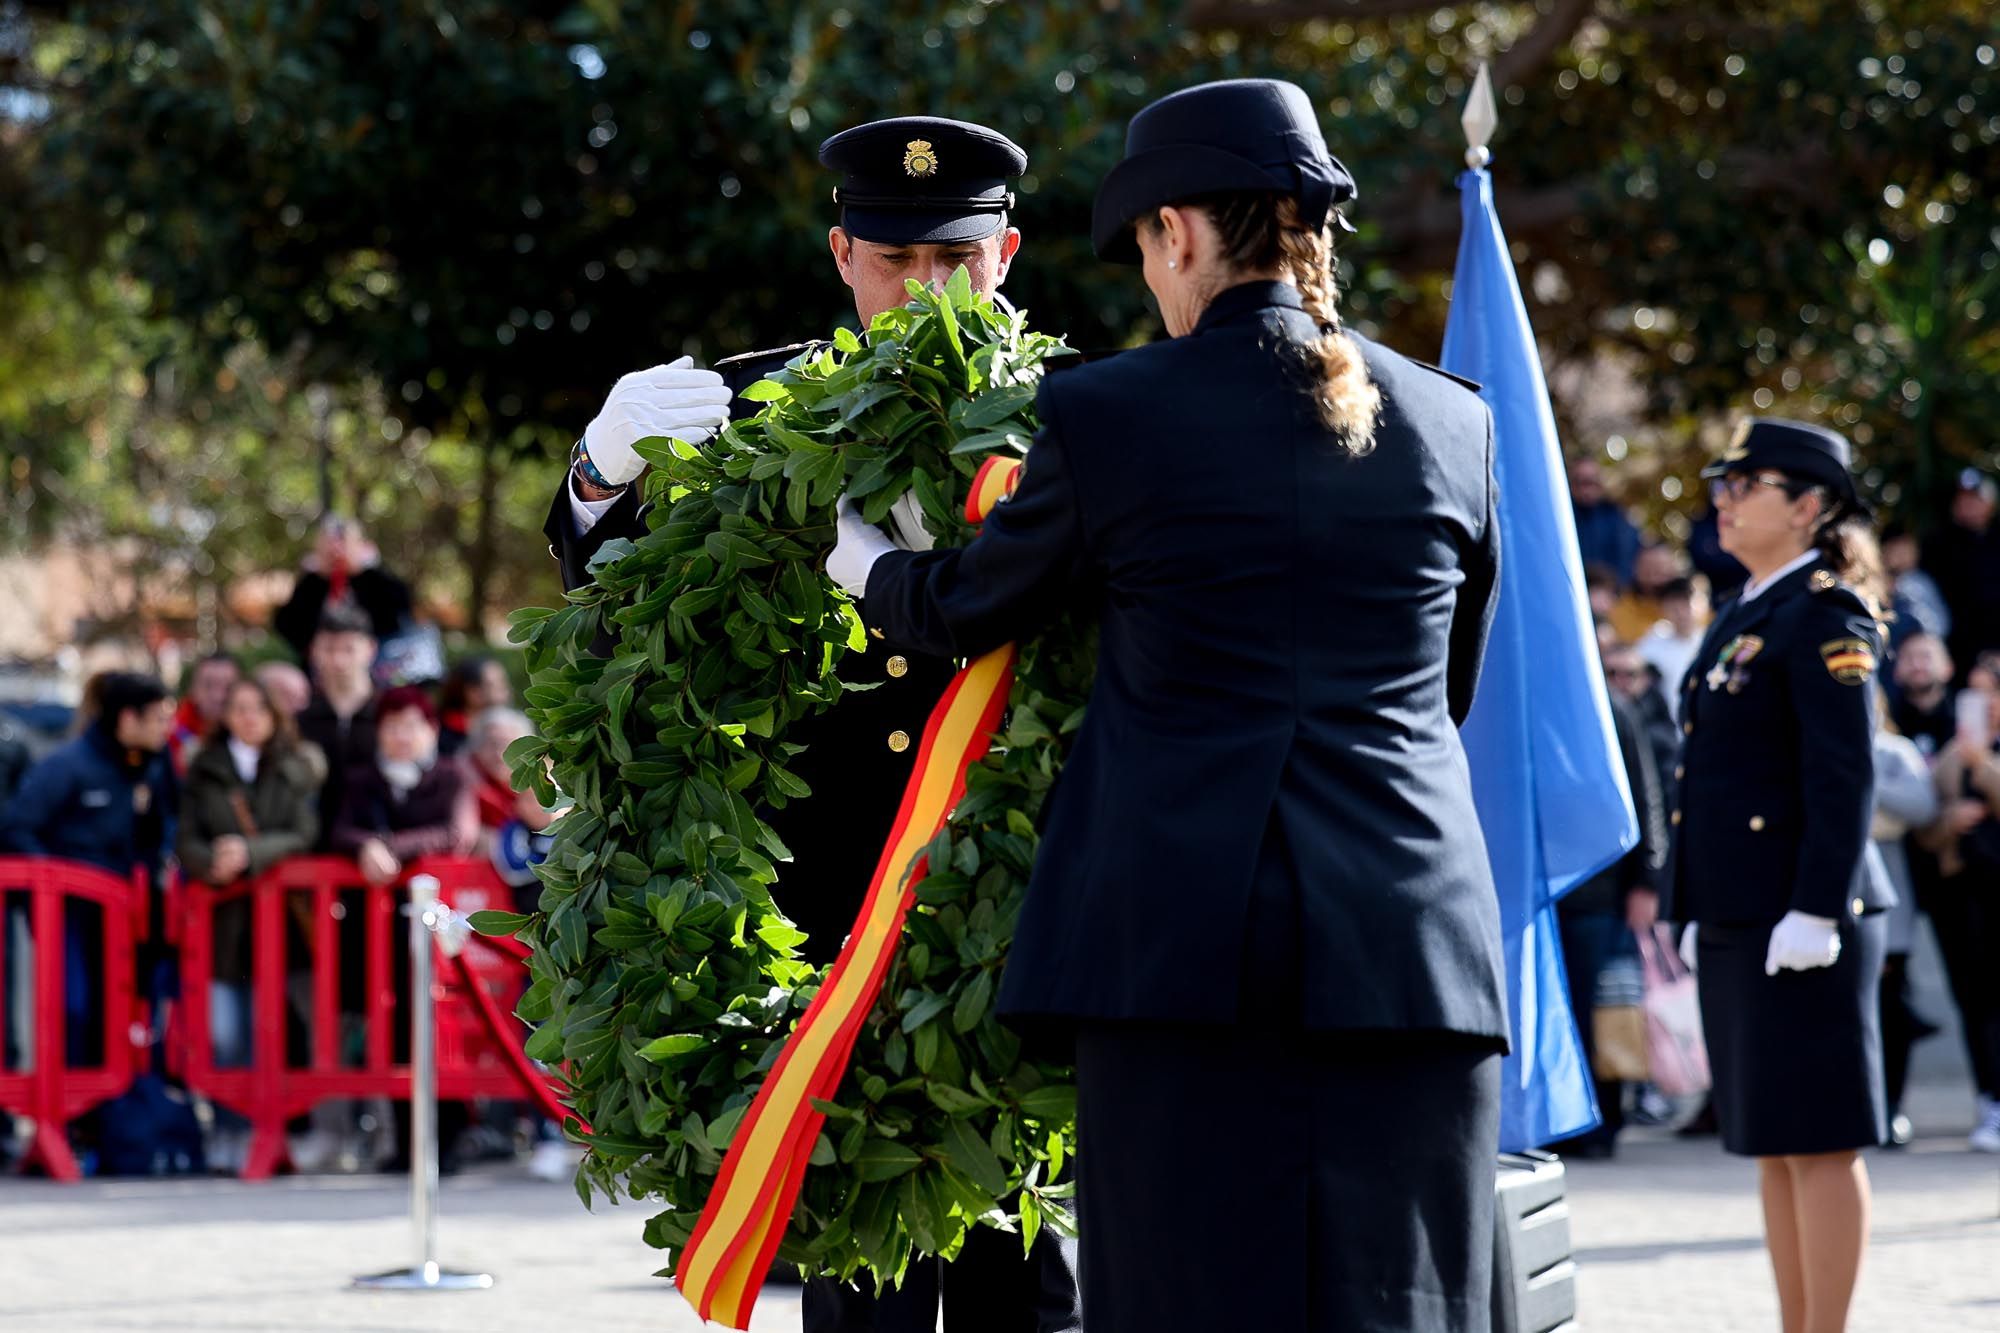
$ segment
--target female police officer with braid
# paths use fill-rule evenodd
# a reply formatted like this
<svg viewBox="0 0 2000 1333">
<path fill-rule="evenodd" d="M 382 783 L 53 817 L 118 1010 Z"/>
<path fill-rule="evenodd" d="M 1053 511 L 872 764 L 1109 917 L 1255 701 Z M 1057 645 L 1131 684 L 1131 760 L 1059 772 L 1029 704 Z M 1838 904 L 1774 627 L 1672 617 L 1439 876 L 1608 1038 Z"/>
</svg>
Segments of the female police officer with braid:
<svg viewBox="0 0 2000 1333">
<path fill-rule="evenodd" d="M 829 569 L 886 633 L 938 654 L 971 655 L 1028 634 L 1068 607 L 1100 625 L 1098 672 L 1084 722 L 1055 792 L 1002 986 L 1002 1015 L 1074 1039 L 1078 1067 L 1084 1303 L 1093 1333 L 1214 1333 L 1218 1330 L 1461 1330 L 1487 1327 L 1500 1060 L 1507 1033 L 1496 901 L 1455 724 L 1469 707 L 1490 614 L 1498 561 L 1489 413 L 1464 384 L 1341 330 L 1335 318 L 1329 224 L 1355 187 L 1326 149 L 1306 94 L 1288 83 L 1249 79 L 1193 87 L 1142 110 L 1097 198 L 1093 245 L 1103 258 L 1140 263 L 1172 338 L 1047 378 L 1036 439 L 1017 493 L 962 550 L 900 553 L 847 507 Z"/>
<path fill-rule="evenodd" d="M 1682 685 L 1684 745 L 1679 809 L 1671 816 L 1674 855 L 1666 913 L 1691 923 L 1704 1025 L 1713 1069 L 1714 1104 L 1726 1150 L 1758 1158 L 1765 1224 L 1786 1333 L 1837 1333 L 1843 1326 L 1867 1238 L 1868 1179 L 1857 1150 L 1881 1143 L 1886 1127 L 1876 991 L 1886 945 L 1885 890 L 1865 869 L 1873 779 L 1871 681 L 1882 646 L 1874 600 L 1880 573 L 1875 544 L 1849 471 L 1849 442 L 1832 431 L 1800 422 L 1753 418 L 1710 470 L 1721 543 L 1751 574 L 1738 599 L 1720 610 Z"/>
</svg>

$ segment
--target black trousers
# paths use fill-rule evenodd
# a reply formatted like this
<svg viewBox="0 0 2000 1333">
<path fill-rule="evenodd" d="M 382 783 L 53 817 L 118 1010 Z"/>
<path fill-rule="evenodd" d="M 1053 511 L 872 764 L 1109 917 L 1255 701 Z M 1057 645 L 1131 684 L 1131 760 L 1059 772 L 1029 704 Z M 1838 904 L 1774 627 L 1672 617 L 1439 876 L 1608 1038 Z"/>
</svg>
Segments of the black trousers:
<svg viewBox="0 0 2000 1333">
<path fill-rule="evenodd" d="M 1489 1326 L 1501 1058 L 1491 1042 L 1441 1033 L 1325 1033 L 1144 1024 L 1089 1024 L 1078 1030 L 1079 1146 L 1082 1264 L 1090 1333 L 1264 1333 L 1485 1333 Z"/>
<path fill-rule="evenodd" d="M 1976 1090 L 1988 1096 L 2000 1096 L 2000 999 L 1994 975 L 1994 947 L 2000 943 L 2000 903 L 1992 900 L 2000 887 L 1968 871 L 1947 879 L 1938 876 L 1934 858 L 1913 847 L 1910 859 L 1921 907 L 1931 920 L 1961 1027 Z"/>
<path fill-rule="evenodd" d="M 920 1257 L 911 1262 L 902 1285 L 878 1296 L 823 1277 L 807 1281 L 802 1298 L 803 1333 L 935 1333 L 941 1306 L 946 1333 L 1061 1333 L 1079 1328 L 1076 1284 L 1056 1239 L 1044 1230 L 1024 1259 L 1019 1237 L 983 1227 L 972 1230 L 955 1262 Z"/>
</svg>

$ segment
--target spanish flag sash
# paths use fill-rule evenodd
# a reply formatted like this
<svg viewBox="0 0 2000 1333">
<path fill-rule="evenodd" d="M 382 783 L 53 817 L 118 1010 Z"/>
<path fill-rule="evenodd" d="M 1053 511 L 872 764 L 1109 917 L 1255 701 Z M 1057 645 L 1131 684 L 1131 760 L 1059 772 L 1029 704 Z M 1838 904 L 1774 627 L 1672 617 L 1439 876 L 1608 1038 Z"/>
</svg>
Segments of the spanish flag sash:
<svg viewBox="0 0 2000 1333">
<path fill-rule="evenodd" d="M 712 1192 L 677 1266 L 676 1285 L 701 1318 L 744 1329 L 793 1210 L 824 1117 L 811 1103 L 834 1098 L 864 1021 L 873 1008 L 926 865 L 916 858 L 945 822 L 964 789 L 967 769 L 986 754 L 1011 690 L 1015 649 L 1010 644 L 972 661 L 957 674 L 930 714 L 912 775 L 849 939 L 737 1127 Z M 968 522 L 978 523 L 1013 490 L 1021 460 L 994 457 L 977 472 L 964 510 Z"/>
</svg>

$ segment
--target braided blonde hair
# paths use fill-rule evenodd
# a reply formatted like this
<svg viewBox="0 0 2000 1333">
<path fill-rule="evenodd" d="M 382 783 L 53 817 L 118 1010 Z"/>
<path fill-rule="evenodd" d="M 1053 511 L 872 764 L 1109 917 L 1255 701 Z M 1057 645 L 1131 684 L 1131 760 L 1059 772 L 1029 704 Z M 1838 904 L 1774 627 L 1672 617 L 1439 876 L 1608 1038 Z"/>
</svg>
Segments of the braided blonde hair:
<svg viewBox="0 0 2000 1333">
<path fill-rule="evenodd" d="M 1382 399 L 1356 342 L 1340 327 L 1331 229 L 1312 230 L 1300 218 L 1297 202 L 1288 196 L 1262 192 L 1233 192 L 1197 196 L 1175 206 L 1201 210 L 1218 229 L 1224 262 L 1238 270 L 1276 270 L 1302 293 L 1304 311 L 1320 326 L 1320 336 L 1305 346 L 1306 367 L 1310 374 L 1310 394 L 1321 423 L 1340 438 L 1342 448 L 1356 457 L 1372 452 Z M 1156 231 L 1161 225 L 1156 211 L 1147 224 Z"/>
</svg>

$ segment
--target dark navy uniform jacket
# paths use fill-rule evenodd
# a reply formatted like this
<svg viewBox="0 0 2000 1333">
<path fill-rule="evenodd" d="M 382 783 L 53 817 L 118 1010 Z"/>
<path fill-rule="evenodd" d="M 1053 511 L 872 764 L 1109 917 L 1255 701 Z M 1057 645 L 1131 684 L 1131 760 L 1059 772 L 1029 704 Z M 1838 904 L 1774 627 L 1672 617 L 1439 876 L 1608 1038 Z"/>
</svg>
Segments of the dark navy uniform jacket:
<svg viewBox="0 0 2000 1333">
<path fill-rule="evenodd" d="M 1673 856 L 1661 914 L 1682 921 L 1773 925 L 1789 910 L 1835 919 L 1892 906 L 1892 891 L 1864 872 L 1873 801 L 1872 681 L 1882 649 L 1881 629 L 1860 595 L 1819 564 L 1808 564 L 1781 578 L 1748 604 L 1737 598 L 1719 610 L 1681 686 L 1683 741 L 1678 807 L 1670 817 Z"/>
<path fill-rule="evenodd" d="M 1497 902 L 1456 725 L 1470 708 L 1496 589 L 1498 554 L 1490 414 L 1476 394 L 1441 373 L 1358 339 L 1384 402 L 1373 453 L 1350 457 L 1317 419 L 1296 367 L 1298 345 L 1318 335 L 1292 286 L 1259 281 L 1222 292 L 1191 333 L 1048 377 L 1038 397 L 1042 425 L 1017 491 L 964 549 L 886 555 L 872 568 L 864 613 L 890 635 L 939 654 L 969 655 L 1030 634 L 1064 608 L 1079 607 L 1100 625 L 1098 672 L 1083 724 L 1045 814 L 1045 830 L 1003 984 L 1001 1012 L 1010 1017 L 1232 1023 L 1247 969 L 1297 967 L 1302 1015 L 1241 1014 L 1325 1029 L 1431 1029 L 1507 1038 Z M 1275 879 L 1291 897 L 1298 938 L 1264 952 L 1249 919 L 1253 886 Z"/>
<path fill-rule="evenodd" d="M 793 725 L 784 738 L 808 746 L 789 766 L 812 790 L 812 797 L 763 814 L 794 856 L 779 868 L 780 880 L 774 895 L 781 909 L 811 937 L 801 951 L 814 962 L 831 961 L 852 926 L 897 813 L 931 709 L 952 679 L 955 664 L 941 656 L 925 654 L 900 642 L 870 637 L 865 653 L 844 656 L 838 670 L 844 684 L 880 687 L 846 694 L 828 712 Z M 649 530 L 635 484 L 586 533 L 577 534 L 568 499 L 566 473 L 549 511 L 545 532 L 562 568 L 565 590 L 589 582 L 588 562 L 605 542 L 617 537 L 638 538 Z M 812 347 L 800 345 L 725 359 L 714 367 L 737 393 Z"/>
</svg>

